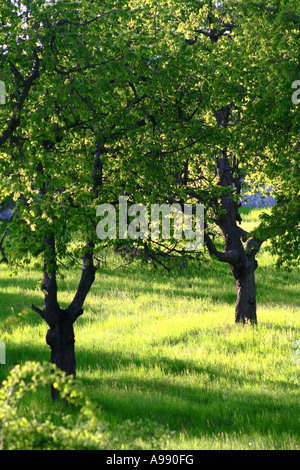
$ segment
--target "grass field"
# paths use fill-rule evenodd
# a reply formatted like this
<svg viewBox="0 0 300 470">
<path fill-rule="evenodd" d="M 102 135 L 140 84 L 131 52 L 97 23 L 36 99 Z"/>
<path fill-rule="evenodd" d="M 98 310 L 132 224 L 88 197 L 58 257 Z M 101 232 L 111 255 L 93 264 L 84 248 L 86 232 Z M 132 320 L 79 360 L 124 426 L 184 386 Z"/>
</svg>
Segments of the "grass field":
<svg viewBox="0 0 300 470">
<path fill-rule="evenodd" d="M 175 270 L 170 273 L 149 267 L 142 270 L 133 264 L 128 268 L 111 271 L 104 269 L 99 272 L 86 303 L 84 315 L 79 318 L 75 326 L 78 379 L 91 400 L 96 403 L 100 420 L 106 425 L 98 448 L 136 449 L 300 449 L 300 418 L 299 395 L 300 355 L 298 365 L 293 359 L 293 343 L 300 339 L 300 300 L 299 269 L 288 272 L 277 270 L 269 253 L 263 248 L 258 257 L 259 267 L 256 272 L 258 312 L 258 323 L 257 327 L 236 325 L 234 321 L 235 282 L 227 265 L 211 261 L 195 266 L 188 266 L 184 272 Z M 5 341 L 7 365 L 0 365 L 0 382 L 6 377 L 12 367 L 27 361 L 49 361 L 49 349 L 45 342 L 46 324 L 33 312 L 29 310 L 31 303 L 42 306 L 43 298 L 36 285 L 42 273 L 32 268 L 11 276 L 12 267 L 0 264 L 0 339 Z M 52 406 L 49 391 L 41 390 L 38 394 L 28 396 L 23 404 L 23 412 L 30 415 L 32 409 L 43 408 L 47 414 Z M 61 304 L 67 304 L 72 298 L 79 273 L 67 271 L 64 279 L 59 281 Z M 259 210 L 246 211 L 244 227 L 248 228 L 256 222 Z"/>
</svg>

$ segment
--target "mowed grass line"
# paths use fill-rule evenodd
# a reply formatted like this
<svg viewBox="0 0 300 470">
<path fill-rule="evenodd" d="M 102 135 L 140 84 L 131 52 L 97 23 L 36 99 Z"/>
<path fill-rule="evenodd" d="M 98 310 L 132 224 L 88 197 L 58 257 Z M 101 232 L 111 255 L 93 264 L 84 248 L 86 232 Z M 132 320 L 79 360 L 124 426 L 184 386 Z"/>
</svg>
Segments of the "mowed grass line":
<svg viewBox="0 0 300 470">
<path fill-rule="evenodd" d="M 293 342 L 300 339 L 299 298 L 299 269 L 288 273 L 275 269 L 273 259 L 265 249 L 261 251 L 257 273 L 258 299 L 258 325 L 254 327 L 234 325 L 235 283 L 227 266 L 210 261 L 180 274 L 176 271 L 169 274 L 161 270 L 132 268 L 112 272 L 104 269 L 100 271 L 86 303 L 84 315 L 78 319 L 75 327 L 78 376 L 90 398 L 97 404 L 100 418 L 108 425 L 98 448 L 133 449 L 300 449 L 299 381 L 300 365 L 293 363 Z M 14 365 L 29 360 L 49 360 L 49 349 L 45 343 L 46 326 L 34 313 L 27 310 L 32 302 L 42 305 L 42 297 L 36 286 L 41 273 L 31 268 L 15 277 L 9 277 L 10 267 L 0 266 L 0 289 L 1 337 L 7 344 L 7 366 L 0 365 L 0 381 Z M 64 280 L 60 280 L 60 301 L 67 304 L 72 297 L 80 273 L 66 272 Z M 49 392 L 45 391 L 27 399 L 24 409 L 45 407 L 45 414 L 51 407 Z"/>
</svg>

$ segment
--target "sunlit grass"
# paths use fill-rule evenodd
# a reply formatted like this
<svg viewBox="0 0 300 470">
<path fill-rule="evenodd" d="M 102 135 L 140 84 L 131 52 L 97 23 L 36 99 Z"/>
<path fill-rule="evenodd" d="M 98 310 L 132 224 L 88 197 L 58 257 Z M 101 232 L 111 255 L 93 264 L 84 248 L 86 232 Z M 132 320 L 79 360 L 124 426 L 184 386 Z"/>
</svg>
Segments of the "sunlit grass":
<svg viewBox="0 0 300 470">
<path fill-rule="evenodd" d="M 299 269 L 288 273 L 274 268 L 274 261 L 267 250 L 263 249 L 258 257 L 259 267 L 257 271 L 258 323 L 257 327 L 236 325 L 234 321 L 235 283 L 228 266 L 209 261 L 182 273 L 134 267 L 111 272 L 107 269 L 100 270 L 86 302 L 84 315 L 79 318 L 75 326 L 78 379 L 83 385 L 88 395 L 99 407 L 99 415 L 107 424 L 107 437 L 101 446 L 119 449 L 147 448 L 178 449 L 299 449 L 300 426 L 299 391 L 300 366 L 292 362 L 293 342 L 300 339 Z M 28 309 L 32 302 L 42 307 L 43 297 L 36 287 L 41 274 L 33 268 L 10 278 L 10 267 L 0 265 L 0 289 L 1 337 L 7 344 L 7 365 L 0 365 L 0 381 L 14 365 L 29 360 L 49 360 L 49 349 L 45 342 L 47 326 L 36 314 Z M 60 301 L 66 305 L 72 299 L 80 272 L 68 271 L 60 282 Z M 52 407 L 47 391 L 28 399 L 27 407 Z"/>
</svg>

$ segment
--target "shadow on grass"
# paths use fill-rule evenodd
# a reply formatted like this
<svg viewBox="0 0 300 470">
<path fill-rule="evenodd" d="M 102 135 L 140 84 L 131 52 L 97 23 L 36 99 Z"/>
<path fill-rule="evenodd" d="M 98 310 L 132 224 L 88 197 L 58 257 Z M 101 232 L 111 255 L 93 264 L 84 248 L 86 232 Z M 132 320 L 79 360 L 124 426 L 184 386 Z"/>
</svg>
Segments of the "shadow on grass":
<svg viewBox="0 0 300 470">
<path fill-rule="evenodd" d="M 167 274 L 163 271 L 161 277 L 161 271 L 141 271 L 135 276 L 134 272 L 115 271 L 108 273 L 98 273 L 92 292 L 97 293 L 98 289 L 103 292 L 121 290 L 130 292 L 134 295 L 159 293 L 172 297 L 177 296 L 194 298 L 209 297 L 213 300 L 234 305 L 236 298 L 236 283 L 227 265 L 217 263 L 208 263 L 207 268 L 202 267 L 197 274 L 194 271 L 190 274 L 188 270 L 182 274 L 174 272 Z M 278 283 L 278 278 L 281 272 L 274 268 L 262 267 L 257 269 L 256 276 L 259 297 L 261 301 L 266 297 L 268 301 L 280 304 L 283 303 L 298 301 L 300 307 L 299 298 L 298 277 L 299 273 L 296 271 L 282 277 Z M 166 283 L 169 284 L 168 288 L 164 288 Z M 294 286 L 290 286 L 292 278 Z M 130 284 L 127 282 L 130 277 Z"/>
<path fill-rule="evenodd" d="M 0 383 L 6 378 L 12 368 L 19 364 L 22 365 L 27 361 L 42 362 L 44 361 L 49 362 L 50 360 L 50 350 L 45 341 L 47 327 L 45 323 L 45 333 L 41 339 L 43 341 L 44 339 L 44 344 L 40 344 L 36 345 L 30 343 L 30 339 L 28 339 L 28 343 L 26 345 L 23 341 L 21 344 L 16 344 L 12 333 L 11 338 L 5 341 L 6 349 L 6 364 L 0 364 Z"/>
<path fill-rule="evenodd" d="M 15 318 L 16 320 L 16 325 L 22 322 L 32 325 L 34 325 L 42 321 L 38 314 L 31 310 L 31 304 L 39 305 L 43 306 L 43 299 L 39 293 L 34 291 L 30 292 L 31 291 L 21 292 L 23 293 L 17 292 L 12 294 L 10 293 L 2 293 L 0 289 L 0 331 L 4 328 L 9 327 L 9 320 Z"/>
<path fill-rule="evenodd" d="M 132 354 L 128 355 L 117 352 L 110 353 L 101 351 L 97 353 L 79 348 L 77 352 L 78 378 L 86 390 L 87 395 L 102 409 L 106 418 L 109 422 L 121 424 L 125 420 L 151 419 L 166 426 L 180 434 L 183 430 L 189 438 L 200 438 L 204 435 L 213 436 L 223 433 L 230 435 L 244 435 L 256 433 L 262 436 L 283 436 L 288 435 L 295 440 L 299 439 L 300 431 L 298 419 L 300 410 L 298 400 L 295 393 L 297 386 L 287 381 L 269 381 L 260 376 L 245 377 L 242 370 L 232 369 L 226 370 L 217 365 L 197 366 L 190 360 L 172 359 L 165 356 L 154 356 L 144 357 Z M 50 351 L 46 344 L 40 346 L 31 344 L 30 340 L 25 344 L 17 344 L 13 341 L 7 343 L 7 365 L 0 365 L 0 382 L 6 377 L 9 370 L 15 365 L 30 361 L 49 361 Z M 193 375 L 193 381 L 189 381 L 188 373 Z M 282 393 L 274 394 L 277 388 Z M 262 381 L 266 387 L 260 388 Z M 30 406 L 30 398 L 26 405 Z"/>
<path fill-rule="evenodd" d="M 99 379 L 85 375 L 81 379 L 94 399 L 112 419 L 121 423 L 125 419 L 135 420 L 139 417 L 151 418 L 177 431 L 184 429 L 190 436 L 199 437 L 203 434 L 236 433 L 250 434 L 254 432 L 267 435 L 289 434 L 294 437 L 299 436 L 298 418 L 300 409 L 296 397 L 288 404 L 285 395 L 275 398 L 271 394 L 255 391 L 256 385 L 261 383 L 260 378 L 246 379 L 237 371 L 228 372 L 219 367 L 210 366 L 203 368 L 195 367 L 193 363 L 161 357 L 144 360 L 138 357 L 129 358 L 118 354 L 104 354 L 98 358 L 101 364 L 98 369 Z M 175 379 L 188 370 L 199 375 L 205 374 L 206 382 L 193 385 L 186 379 L 186 384 L 180 383 Z M 144 376 L 134 376 L 130 368 L 134 364 L 137 368 L 142 367 L 146 371 Z M 163 373 L 159 377 L 151 378 L 151 369 L 158 367 Z M 272 391 L 276 385 L 294 390 L 295 386 L 289 383 L 273 384 Z M 117 374 L 123 367 L 125 371 L 120 379 Z M 220 380 L 223 384 L 226 379 L 226 388 L 219 384 Z M 101 378 L 101 370 L 103 374 L 105 378 Z M 252 390 L 246 385 L 251 385 Z"/>
<path fill-rule="evenodd" d="M 235 281 L 231 274 L 229 267 L 222 264 L 209 262 L 207 266 L 200 266 L 198 270 L 192 269 L 180 274 L 175 270 L 170 273 L 160 269 L 150 269 L 140 270 L 136 269 L 110 271 L 106 269 L 98 271 L 95 282 L 90 291 L 90 295 L 99 296 L 99 305 L 101 309 L 101 296 L 114 295 L 123 292 L 131 296 L 133 300 L 141 295 L 161 295 L 172 298 L 179 297 L 194 299 L 207 299 L 217 302 L 225 303 L 232 306 L 233 312 L 236 299 L 236 290 Z M 4 313 L 8 314 L 12 307 L 16 312 L 20 304 L 23 308 L 30 307 L 33 302 L 43 303 L 43 293 L 36 288 L 40 276 L 38 271 L 30 271 L 16 277 L 3 277 L 0 271 L 0 316 Z M 278 282 L 279 271 L 274 268 L 264 267 L 259 267 L 256 273 L 258 305 L 268 302 L 276 304 L 285 304 L 292 303 L 296 306 L 300 307 L 297 279 L 298 271 L 291 274 L 286 274 L 280 278 L 280 282 Z M 80 276 L 80 270 L 66 271 L 67 280 L 58 280 L 60 298 L 64 299 L 65 295 L 75 294 Z M 12 294 L 4 292 L 9 288 L 16 288 L 16 293 Z M 89 294 L 85 304 L 85 309 L 89 308 Z M 62 307 L 66 307 L 68 303 L 63 300 L 61 302 Z M 9 269 L 0 266 L 0 270 L 5 268 L 8 274 Z"/>
</svg>

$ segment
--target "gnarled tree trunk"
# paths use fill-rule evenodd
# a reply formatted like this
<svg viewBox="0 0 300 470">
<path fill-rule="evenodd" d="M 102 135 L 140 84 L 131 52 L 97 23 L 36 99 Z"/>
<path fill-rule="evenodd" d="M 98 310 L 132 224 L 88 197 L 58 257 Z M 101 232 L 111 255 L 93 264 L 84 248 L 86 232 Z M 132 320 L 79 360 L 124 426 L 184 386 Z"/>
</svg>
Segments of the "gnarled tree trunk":
<svg viewBox="0 0 300 470">
<path fill-rule="evenodd" d="M 75 349 L 74 347 L 75 341 L 73 322 L 66 313 L 66 311 L 60 309 L 55 316 L 56 317 L 55 321 L 48 331 L 46 337 L 46 341 L 51 349 L 51 363 L 56 364 L 58 368 L 66 372 L 68 375 L 71 374 L 75 376 L 76 372 Z"/>
<path fill-rule="evenodd" d="M 256 288 L 254 271 L 249 272 L 236 281 L 237 293 L 237 298 L 235 312 L 235 321 L 244 323 L 249 322 L 253 324 L 257 323 L 256 306 Z"/>
<path fill-rule="evenodd" d="M 75 342 L 75 337 L 74 332 L 73 321 L 65 310 L 59 309 L 51 314 L 54 320 L 46 335 L 46 341 L 51 350 L 51 363 L 56 365 L 59 369 L 63 371 L 68 375 L 76 376 Z M 52 399 L 56 399 L 58 395 L 57 390 L 52 386 L 51 391 Z"/>
<path fill-rule="evenodd" d="M 44 279 L 43 288 L 45 292 L 45 298 L 43 311 L 32 304 L 31 308 L 38 313 L 45 320 L 49 327 L 46 337 L 46 341 L 51 350 L 51 362 L 68 375 L 76 376 L 75 341 L 74 328 L 74 324 L 79 316 L 83 314 L 83 307 L 86 297 L 90 290 L 95 278 L 95 274 L 97 269 L 94 264 L 94 244 L 91 240 L 86 243 L 83 259 L 81 278 L 75 295 L 70 305 L 64 310 L 60 308 L 57 298 L 57 283 L 56 279 L 57 265 L 57 261 L 55 241 L 55 235 L 53 231 L 45 238 L 44 267 Z M 99 194 L 99 190 L 102 185 L 102 164 L 100 156 L 105 151 L 104 147 L 97 143 L 96 147 L 93 172 L 94 192 L 96 198 Z M 57 399 L 58 393 L 52 386 L 51 394 L 53 399 Z M 38 171 L 43 175 L 43 169 L 40 164 Z M 46 188 L 45 185 L 42 190 L 42 194 L 45 194 Z"/>
<path fill-rule="evenodd" d="M 72 302 L 66 310 L 60 309 L 57 299 L 56 266 L 55 239 L 53 232 L 45 241 L 48 249 L 45 253 L 44 272 L 44 284 L 45 296 L 44 309 L 42 310 L 32 305 L 32 309 L 40 314 L 40 315 L 47 323 L 50 326 L 46 336 L 46 341 L 51 350 L 51 362 L 68 375 L 76 376 L 75 341 L 74 328 L 74 324 L 79 316 L 83 313 L 82 307 L 86 297 L 94 281 L 96 269 L 93 263 L 92 244 L 87 244 L 83 262 L 82 274 L 76 294 Z M 51 395 L 54 401 L 58 396 L 58 391 L 53 387 L 51 387 Z"/>
<path fill-rule="evenodd" d="M 237 293 L 237 298 L 235 312 L 235 322 L 245 323 L 248 321 L 253 324 L 257 323 L 256 306 L 256 296 L 255 273 L 257 266 L 257 262 L 255 257 L 260 248 L 262 242 L 249 236 L 246 232 L 237 225 L 241 220 L 238 210 L 238 204 L 232 197 L 232 190 L 234 181 L 233 176 L 234 169 L 230 164 L 227 154 L 226 149 L 221 152 L 222 156 L 216 159 L 216 166 L 219 186 L 228 188 L 228 194 L 221 193 L 220 202 L 220 207 L 217 208 L 217 215 L 216 222 L 222 231 L 225 247 L 225 252 L 219 252 L 208 234 L 205 235 L 205 242 L 210 254 L 218 259 L 219 261 L 228 263 L 236 281 Z"/>
</svg>

